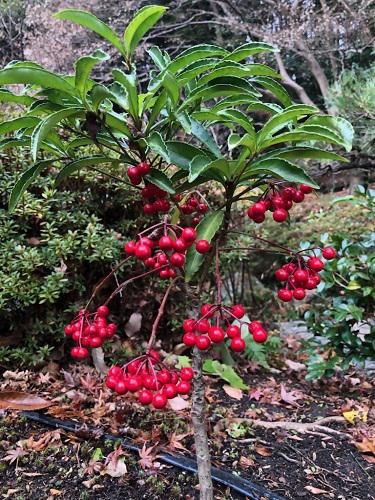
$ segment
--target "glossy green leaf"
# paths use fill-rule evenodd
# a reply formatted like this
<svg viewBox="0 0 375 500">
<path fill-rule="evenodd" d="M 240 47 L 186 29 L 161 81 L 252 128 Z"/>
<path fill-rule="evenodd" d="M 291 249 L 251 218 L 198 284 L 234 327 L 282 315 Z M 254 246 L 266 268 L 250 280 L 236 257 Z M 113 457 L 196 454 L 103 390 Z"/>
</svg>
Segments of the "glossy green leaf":
<svg viewBox="0 0 375 500">
<path fill-rule="evenodd" d="M 282 85 L 277 81 L 273 79 L 266 76 L 260 76 L 252 78 L 252 82 L 257 84 L 271 92 L 283 105 L 287 107 L 292 105 L 293 103 L 288 93 Z"/>
<path fill-rule="evenodd" d="M 134 118 L 138 118 L 139 114 L 138 89 L 137 91 L 137 80 L 136 73 L 134 72 L 126 74 L 122 70 L 114 69 L 113 71 L 113 75 L 116 81 L 118 81 L 126 90 L 128 96 L 129 108 L 129 112 Z"/>
<path fill-rule="evenodd" d="M 235 61 L 237 62 L 260 53 L 275 52 L 277 51 L 276 47 L 264 42 L 249 42 L 237 48 L 232 52 L 225 57 L 224 60 Z"/>
<path fill-rule="evenodd" d="M 161 82 L 161 84 L 166 90 L 171 100 L 174 109 L 177 105 L 179 100 L 180 93 L 180 89 L 179 84 L 177 80 L 173 74 L 168 71 L 166 71 L 163 78 Z"/>
<path fill-rule="evenodd" d="M 191 80 L 202 73 L 208 70 L 213 68 L 219 61 L 220 59 L 210 58 L 199 60 L 194 62 L 185 67 L 183 71 L 180 72 L 177 76 L 178 81 L 181 83 L 185 83 Z"/>
<path fill-rule="evenodd" d="M 278 158 L 281 158 L 289 160 L 308 159 L 324 160 L 335 161 L 348 162 L 349 160 L 342 156 L 330 151 L 326 151 L 319 148 L 300 146 L 284 148 L 277 150 L 276 154 Z M 264 155 L 262 155 L 261 159 L 264 159 L 268 157 L 275 156 L 275 151 L 272 151 Z"/>
<path fill-rule="evenodd" d="M 212 178 L 217 178 L 217 174 L 222 175 L 224 180 L 224 175 L 229 173 L 228 161 L 223 158 L 212 160 L 206 156 L 200 155 L 192 159 L 189 166 L 189 175 L 188 179 L 191 183 L 206 171 L 209 179 L 209 174 L 211 170 L 215 173 L 215 177 Z"/>
<path fill-rule="evenodd" d="M 254 93 L 251 87 L 247 89 L 243 88 L 243 86 L 238 86 L 230 84 L 217 84 L 211 86 L 203 85 L 199 87 L 186 99 L 181 107 L 183 109 L 189 106 L 193 102 L 199 99 L 207 100 L 212 99 L 218 97 L 230 96 L 238 94 L 244 94 L 244 92 L 248 92 L 249 96 L 253 96 L 254 98 Z"/>
<path fill-rule="evenodd" d="M 171 181 L 167 176 L 165 173 L 160 170 L 154 168 L 152 169 L 151 169 L 149 174 L 146 176 L 147 180 L 154 184 L 165 191 L 171 194 L 175 194 L 175 190 Z"/>
<path fill-rule="evenodd" d="M 58 174 L 55 179 L 55 186 L 57 186 L 68 176 L 84 168 L 99 164 L 104 164 L 109 163 L 116 164 L 120 163 L 118 159 L 109 158 L 101 155 L 96 155 L 91 157 L 87 157 L 75 160 L 67 164 L 62 168 Z"/>
<path fill-rule="evenodd" d="M 314 115 L 316 116 L 309 117 L 303 125 L 316 125 L 328 128 L 337 134 L 342 138 L 344 147 L 347 151 L 351 151 L 354 135 L 354 129 L 350 122 L 345 119 L 341 117 L 332 116 L 324 115 Z"/>
<path fill-rule="evenodd" d="M 261 64 L 252 64 L 244 65 L 233 62 L 227 61 L 216 65 L 214 69 L 207 74 L 200 78 L 197 85 L 201 85 L 219 77 L 242 77 L 265 76 L 269 76 L 273 78 L 280 78 L 279 74 L 269 67 L 265 65 Z"/>
<path fill-rule="evenodd" d="M 169 64 L 167 68 L 169 72 L 176 73 L 185 68 L 192 63 L 207 58 L 218 57 L 222 57 L 228 54 L 228 51 L 218 46 L 207 44 L 200 44 L 185 50 L 180 54 Z"/>
<path fill-rule="evenodd" d="M 112 131 L 119 132 L 125 135 L 126 137 L 131 138 L 132 134 L 129 128 L 126 123 L 126 116 L 113 112 L 107 112 L 105 115 L 105 121 L 106 125 L 113 129 Z"/>
<path fill-rule="evenodd" d="M 257 136 L 257 144 L 261 147 L 263 143 L 272 137 L 275 133 L 291 124 L 296 119 L 301 119 L 307 115 L 319 112 L 317 108 L 313 106 L 309 106 L 301 104 L 297 104 L 289 107 L 282 111 L 281 113 L 274 115 L 269 119 L 258 133 Z"/>
<path fill-rule="evenodd" d="M 64 9 L 53 15 L 55 17 L 62 20 L 67 20 L 80 25 L 89 29 L 108 41 L 120 51 L 120 53 L 125 54 L 124 48 L 120 40 L 115 32 L 105 23 L 89 12 L 77 9 Z"/>
<path fill-rule="evenodd" d="M 104 61 L 109 59 L 109 55 L 100 50 L 96 50 L 92 55 L 88 56 L 84 56 L 80 58 L 76 61 L 75 70 L 75 86 L 79 92 L 82 98 L 86 96 L 87 88 L 87 81 L 92 70 L 94 66 Z"/>
<path fill-rule="evenodd" d="M 63 91 L 68 94 L 75 95 L 76 91 L 74 87 L 68 83 L 65 79 L 49 71 L 35 67 L 30 67 L 14 66 L 16 67 L 11 67 L 0 70 L 0 85 L 23 84 L 33 85 L 45 88 L 51 88 Z"/>
<path fill-rule="evenodd" d="M 307 127 L 299 127 L 299 128 L 291 132 L 282 133 L 267 141 L 262 144 L 262 149 L 265 149 L 273 145 L 286 142 L 296 142 L 319 141 L 334 144 L 341 146 L 344 144 L 341 138 L 335 134 L 332 134 L 329 130 L 325 130 L 321 126 L 319 131 L 310 129 Z"/>
<path fill-rule="evenodd" d="M 105 99 L 113 99 L 113 93 L 112 93 L 104 86 L 98 84 L 94 86 L 90 92 L 89 97 L 90 97 L 91 105 L 94 111 L 97 112 L 100 106 Z"/>
<path fill-rule="evenodd" d="M 0 134 L 4 134 L 18 130 L 26 128 L 34 127 L 36 125 L 40 122 L 40 119 L 32 116 L 24 116 L 0 123 Z"/>
<path fill-rule="evenodd" d="M 2 150 L 6 150 L 22 146 L 27 146 L 30 144 L 30 140 L 27 138 L 23 139 L 9 138 L 1 141 L 0 142 L 0 151 Z"/>
<path fill-rule="evenodd" d="M 143 36 L 154 26 L 164 13 L 166 11 L 166 7 L 155 5 L 150 5 L 142 8 L 138 11 L 127 27 L 124 33 L 124 44 L 127 56 L 131 56 L 135 50 Z"/>
<path fill-rule="evenodd" d="M 31 105 L 35 100 L 34 98 L 26 95 L 20 95 L 14 94 L 11 92 L 5 89 L 0 89 L 0 102 L 13 102 L 19 104 L 27 105 Z"/>
<path fill-rule="evenodd" d="M 145 139 L 146 142 L 150 149 L 163 158 L 166 162 L 171 163 L 171 160 L 169 156 L 169 152 L 165 142 L 164 141 L 159 132 L 153 132 L 149 137 Z"/>
<path fill-rule="evenodd" d="M 43 160 L 36 163 L 31 167 L 23 173 L 17 181 L 11 192 L 9 200 L 9 212 L 12 213 L 16 207 L 19 201 L 23 194 L 29 186 L 36 178 L 43 169 L 52 164 L 54 160 L 50 159 L 46 159 L 48 160 Z"/>
<path fill-rule="evenodd" d="M 241 179 L 245 179 L 250 178 L 257 174 L 261 173 L 270 174 L 290 182 L 297 183 L 303 183 L 313 187 L 319 190 L 319 185 L 300 167 L 286 160 L 277 157 L 277 151 L 274 151 L 275 157 L 260 160 L 251 164 L 249 168 L 245 170 L 244 174 L 242 175 Z"/>
<path fill-rule="evenodd" d="M 256 145 L 255 136 L 247 133 L 242 136 L 241 135 L 232 133 L 228 138 L 228 146 L 229 150 L 231 150 L 237 147 L 242 146 L 246 147 L 249 151 L 249 154 L 255 152 Z"/>
<path fill-rule="evenodd" d="M 43 140 L 56 125 L 66 118 L 74 116 L 79 116 L 83 115 L 83 108 L 66 108 L 58 111 L 52 114 L 40 122 L 34 130 L 31 139 L 31 151 L 34 162 L 36 159 L 38 150 L 40 145 Z"/>
<path fill-rule="evenodd" d="M 256 133 L 251 119 L 246 114 L 239 110 L 235 109 L 224 109 L 226 110 L 219 111 L 218 114 L 221 117 L 225 118 L 226 120 L 241 126 L 245 131 L 255 139 Z"/>
<path fill-rule="evenodd" d="M 186 143 L 178 141 L 167 141 L 165 144 L 167 148 L 170 162 L 185 170 L 189 170 L 191 160 L 197 156 L 206 156 L 209 158 L 208 152 Z"/>
<path fill-rule="evenodd" d="M 210 243 L 221 226 L 223 221 L 224 215 L 224 211 L 216 211 L 205 216 L 196 228 L 197 232 L 197 240 L 204 239 Z M 190 281 L 199 270 L 204 260 L 204 255 L 197 252 L 193 244 L 188 250 L 186 255 L 185 272 L 186 281 Z"/>
<path fill-rule="evenodd" d="M 159 69 L 160 70 L 164 70 L 169 63 L 170 63 L 170 59 L 168 54 L 164 52 L 164 53 L 161 51 L 159 47 L 155 46 L 154 46 L 147 50 L 147 51 L 154 63 Z"/>
<path fill-rule="evenodd" d="M 94 144 L 94 141 L 88 138 L 82 137 L 78 137 L 80 138 L 73 139 L 66 147 L 66 151 L 70 154 L 76 149 L 80 147 L 81 147 Z"/>
</svg>

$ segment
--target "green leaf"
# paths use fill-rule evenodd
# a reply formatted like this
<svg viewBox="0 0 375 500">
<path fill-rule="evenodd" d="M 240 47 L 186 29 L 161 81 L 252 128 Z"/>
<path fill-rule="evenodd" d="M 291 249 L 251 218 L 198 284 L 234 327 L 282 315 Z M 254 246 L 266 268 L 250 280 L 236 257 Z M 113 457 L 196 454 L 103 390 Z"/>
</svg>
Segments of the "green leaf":
<svg viewBox="0 0 375 500">
<path fill-rule="evenodd" d="M 127 27 L 124 33 L 124 44 L 127 56 L 131 56 L 135 50 L 143 36 L 154 26 L 166 10 L 166 7 L 155 5 L 147 6 L 140 9 Z"/>
<path fill-rule="evenodd" d="M 224 215 L 224 211 L 216 211 L 204 217 L 196 228 L 197 232 L 197 240 L 204 239 L 210 242 L 220 228 L 223 221 Z M 194 245 L 188 249 L 186 256 L 185 273 L 186 280 L 189 282 L 198 271 L 202 264 L 205 256 L 197 252 Z"/>
<path fill-rule="evenodd" d="M 94 144 L 94 142 L 92 139 L 84 137 L 81 137 L 74 139 L 66 146 L 66 150 L 69 154 L 76 149 L 80 147 L 81 147 Z"/>
<path fill-rule="evenodd" d="M 277 132 L 292 123 L 294 119 L 300 119 L 306 116 L 306 115 L 318 112 L 317 108 L 313 106 L 309 106 L 300 104 L 296 104 L 289 107 L 284 110 L 280 113 L 273 116 L 269 119 L 258 133 L 257 136 L 257 144 L 261 147 L 263 143 L 269 139 Z"/>
<path fill-rule="evenodd" d="M 341 137 L 343 142 L 342 143 L 348 152 L 351 150 L 354 136 L 354 129 L 350 122 L 345 119 L 341 117 L 332 116 L 324 115 L 316 115 L 318 116 L 309 117 L 303 125 L 317 125 L 325 127 L 330 129 Z"/>
<path fill-rule="evenodd" d="M 124 48 L 120 40 L 115 32 L 105 23 L 89 12 L 77 9 L 64 9 L 53 15 L 55 17 L 62 20 L 67 20 L 80 25 L 89 29 L 108 41 L 120 51 L 124 56 L 125 54 Z"/>
<path fill-rule="evenodd" d="M 103 85 L 97 84 L 92 89 L 90 93 L 90 98 L 92 107 L 95 112 L 98 110 L 101 104 L 105 99 L 109 99 L 115 97 L 115 98 L 118 96 L 113 96 L 113 93 L 112 93 L 105 87 Z"/>
<path fill-rule="evenodd" d="M 173 107 L 176 107 L 178 103 L 180 94 L 180 89 L 179 84 L 177 80 L 173 74 L 168 71 L 166 71 L 162 80 L 161 79 L 161 84 L 166 90 L 171 100 Z"/>
<path fill-rule="evenodd" d="M 244 65 L 234 62 L 227 61 L 217 64 L 212 71 L 200 78 L 200 79 L 197 83 L 201 85 L 219 77 L 244 77 L 263 76 L 267 76 L 275 78 L 280 78 L 279 74 L 269 67 L 265 65 L 261 64 L 252 64 Z"/>
<path fill-rule="evenodd" d="M 278 82 L 271 78 L 264 76 L 252 78 L 252 82 L 257 84 L 270 91 L 283 105 L 287 107 L 292 105 L 292 101 L 289 95 L 282 85 Z"/>
<path fill-rule="evenodd" d="M 165 173 L 157 169 L 153 168 L 150 172 L 146 177 L 149 181 L 165 191 L 171 194 L 174 194 L 175 192 L 173 185 L 170 180 Z"/>
<path fill-rule="evenodd" d="M 302 168 L 276 156 L 258 161 L 250 165 L 250 166 L 243 174 L 242 178 L 251 178 L 254 174 L 265 173 L 270 174 L 274 176 L 279 177 L 290 182 L 297 183 L 304 183 L 317 189 L 319 189 L 319 185 L 314 182 L 305 172 Z M 275 155 L 277 155 L 277 151 L 274 151 Z"/>
<path fill-rule="evenodd" d="M 255 55 L 259 53 L 272 52 L 276 52 L 277 48 L 267 43 L 261 42 L 249 42 L 237 48 L 231 53 L 226 56 L 224 60 L 234 61 L 238 62 L 239 61 Z"/>
<path fill-rule="evenodd" d="M 147 51 L 154 63 L 159 69 L 160 70 L 164 70 L 169 63 L 170 61 L 169 55 L 166 53 L 163 54 L 159 47 L 155 46 L 154 46 L 147 50 Z"/>
<path fill-rule="evenodd" d="M 30 142 L 29 138 L 21 139 L 9 138 L 1 141 L 0 142 L 0 151 L 3 150 L 11 149 L 15 147 L 24 146 L 28 146 Z"/>
<path fill-rule="evenodd" d="M 188 107 L 191 103 L 201 98 L 203 101 L 217 97 L 231 96 L 238 94 L 243 94 L 248 91 L 249 99 L 251 95 L 253 97 L 258 95 L 253 92 L 252 86 L 251 88 L 250 84 L 247 90 L 243 86 L 239 86 L 232 84 L 218 84 L 210 86 L 203 85 L 195 89 L 184 102 L 181 109 Z"/>
<path fill-rule="evenodd" d="M 112 129 L 123 134 L 128 138 L 132 138 L 132 134 L 129 128 L 126 124 L 126 116 L 113 112 L 107 112 L 105 115 L 105 123 Z"/>
<path fill-rule="evenodd" d="M 135 70 L 128 74 L 124 73 L 123 71 L 118 69 L 114 69 L 112 73 L 113 73 L 115 80 L 121 84 L 126 90 L 128 96 L 129 108 L 129 112 L 136 120 L 139 116 L 139 104 L 138 100 L 137 79 Z"/>
<path fill-rule="evenodd" d="M 94 155 L 96 156 L 82 158 L 71 162 L 67 164 L 62 168 L 58 174 L 55 179 L 55 187 L 59 185 L 66 177 L 74 173 L 83 168 L 92 166 L 93 165 L 109 163 L 116 164 L 120 163 L 119 159 L 110 158 L 100 155 Z"/>
<path fill-rule="evenodd" d="M 39 123 L 41 119 L 31 116 L 23 116 L 25 117 L 15 118 L 15 119 L 3 122 L 0 125 L 0 134 L 5 134 L 13 131 L 20 130 L 20 129 L 33 127 Z"/>
<path fill-rule="evenodd" d="M 76 91 L 74 87 L 68 83 L 65 79 L 49 71 L 36 67 L 28 67 L 17 66 L 6 68 L 0 71 L 0 85 L 21 84 L 26 84 L 38 86 L 44 88 L 50 88 L 62 91 L 72 95 L 76 95 Z"/>
<path fill-rule="evenodd" d="M 310 128 L 308 126 L 304 127 L 300 127 L 293 131 L 280 134 L 262 144 L 262 149 L 265 149 L 273 145 L 285 142 L 296 142 L 319 141 L 335 144 L 340 146 L 344 145 L 340 137 L 335 134 L 329 132 L 329 130 L 323 130 L 323 127 L 315 127 Z M 316 129 L 319 128 L 319 131 Z"/>
<path fill-rule="evenodd" d="M 219 59 L 210 58 L 206 58 L 208 59 L 199 60 L 192 63 L 187 66 L 183 71 L 179 73 L 177 77 L 178 81 L 182 84 L 187 82 L 191 80 L 200 74 L 214 67 L 218 63 Z"/>
<path fill-rule="evenodd" d="M 16 207 L 20 199 L 25 191 L 29 186 L 35 179 L 43 169 L 53 163 L 53 159 L 46 159 L 48 160 L 43 160 L 36 163 L 22 174 L 20 178 L 17 181 L 11 192 L 9 200 L 9 212 L 12 213 Z"/>
<path fill-rule="evenodd" d="M 20 104 L 27 105 L 31 105 L 35 100 L 34 98 L 26 95 L 17 95 L 5 89 L 0 89 L 0 102 L 14 102 Z"/>
<path fill-rule="evenodd" d="M 192 182 L 196 179 L 203 173 L 211 170 L 218 174 L 222 176 L 223 173 L 229 175 L 229 170 L 228 161 L 223 158 L 215 160 L 212 160 L 206 156 L 202 155 L 198 155 L 190 161 L 189 170 L 189 174 L 188 181 Z M 213 178 L 217 178 L 216 174 Z"/>
<path fill-rule="evenodd" d="M 251 120 L 246 114 L 239 110 L 235 109 L 226 109 L 218 112 L 218 116 L 225 118 L 227 122 L 228 121 L 233 122 L 239 125 L 255 140 L 256 134 L 254 127 Z"/>
<path fill-rule="evenodd" d="M 248 387 L 243 381 L 241 377 L 237 374 L 231 366 L 223 364 L 216 360 L 206 359 L 203 363 L 203 371 L 206 373 L 219 376 L 220 378 L 229 383 L 232 387 L 246 390 Z"/>
<path fill-rule="evenodd" d="M 284 148 L 277 150 L 276 157 L 290 160 L 303 159 L 307 158 L 311 159 L 337 161 L 346 162 L 350 161 L 344 157 L 333 152 L 324 150 L 319 148 L 299 146 L 294 147 Z M 268 157 L 275 156 L 275 151 L 271 151 L 260 158 L 264 159 Z"/>
<path fill-rule="evenodd" d="M 83 108 L 68 108 L 66 109 L 60 110 L 52 114 L 40 122 L 35 129 L 31 137 L 31 148 L 32 156 L 35 162 L 40 144 L 43 140 L 56 125 L 61 121 L 66 118 L 74 116 L 78 116 L 83 114 Z"/>
<path fill-rule="evenodd" d="M 250 134 L 247 133 L 242 136 L 241 136 L 237 134 L 231 134 L 228 138 L 228 146 L 229 150 L 231 150 L 237 147 L 242 146 L 246 147 L 249 151 L 249 154 L 255 152 L 255 148 L 256 144 L 254 136 Z"/>
<path fill-rule="evenodd" d="M 166 162 L 171 163 L 171 160 L 169 156 L 169 152 L 165 142 L 164 141 L 159 132 L 153 132 L 149 137 L 145 139 L 146 142 L 150 149 L 163 158 Z"/>
<path fill-rule="evenodd" d="M 186 132 L 193 135 L 197 138 L 218 158 L 222 158 L 221 152 L 215 140 L 208 130 L 201 125 L 200 123 L 193 118 L 188 116 L 185 112 L 181 114 L 177 114 L 181 124 Z"/>
<path fill-rule="evenodd" d="M 167 148 L 170 163 L 172 163 L 185 170 L 189 170 L 191 160 L 197 156 L 201 155 L 209 157 L 206 152 L 196 147 L 186 143 L 178 141 L 167 141 L 165 144 Z"/>
<path fill-rule="evenodd" d="M 86 95 L 87 89 L 87 81 L 90 74 L 95 65 L 99 63 L 109 59 L 109 55 L 104 52 L 100 50 L 96 50 L 92 55 L 79 58 L 76 62 L 75 67 L 75 86 L 83 99 Z"/>
<path fill-rule="evenodd" d="M 207 58 L 211 58 L 217 56 L 224 56 L 228 54 L 228 51 L 218 46 L 207 44 L 200 44 L 185 50 L 177 57 L 167 66 L 168 71 L 175 73 L 186 67 L 192 63 Z"/>
</svg>

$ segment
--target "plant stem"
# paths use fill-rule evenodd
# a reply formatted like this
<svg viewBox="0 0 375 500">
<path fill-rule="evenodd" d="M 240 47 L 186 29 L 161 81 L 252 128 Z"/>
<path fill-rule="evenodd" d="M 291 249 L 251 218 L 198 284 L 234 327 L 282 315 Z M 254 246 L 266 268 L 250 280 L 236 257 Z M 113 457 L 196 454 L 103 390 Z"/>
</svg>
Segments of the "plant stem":
<svg viewBox="0 0 375 500">
<path fill-rule="evenodd" d="M 192 411 L 191 411 L 194 434 L 200 491 L 200 500 L 213 500 L 213 488 L 211 474 L 211 462 L 208 444 L 208 438 L 206 426 L 205 409 L 205 390 L 203 378 L 203 361 L 201 352 L 194 346 L 192 357 L 192 361 L 194 372 L 194 379 L 192 397 Z"/>
<path fill-rule="evenodd" d="M 155 342 L 157 329 L 161 318 L 164 312 L 166 302 L 169 294 L 176 282 L 178 278 L 177 276 L 169 285 L 165 293 L 162 301 L 160 305 L 158 313 L 156 317 L 152 326 L 152 330 L 150 338 L 147 347 L 147 352 L 149 352 L 152 348 Z"/>
</svg>

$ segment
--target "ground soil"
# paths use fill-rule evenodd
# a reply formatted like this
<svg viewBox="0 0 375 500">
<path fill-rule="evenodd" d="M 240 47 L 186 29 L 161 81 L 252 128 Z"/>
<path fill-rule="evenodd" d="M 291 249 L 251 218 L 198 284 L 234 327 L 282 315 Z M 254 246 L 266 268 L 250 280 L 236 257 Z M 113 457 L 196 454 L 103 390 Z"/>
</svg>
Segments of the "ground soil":
<svg viewBox="0 0 375 500">
<path fill-rule="evenodd" d="M 213 465 L 251 480 L 286 499 L 336 498 L 342 500 L 375 500 L 375 468 L 373 454 L 360 452 L 355 445 L 366 437 L 374 437 L 373 385 L 368 377 L 355 373 L 335 378 L 325 383 L 306 383 L 302 373 L 283 368 L 276 373 L 259 371 L 257 367 L 247 366 L 242 374 L 249 386 L 249 392 L 244 391 L 240 400 L 218 380 L 208 378 L 209 431 Z M 193 458 L 193 440 L 188 410 L 179 411 L 151 412 L 125 399 L 114 398 L 102 387 L 93 369 L 82 378 L 80 368 L 75 366 L 64 372 L 38 375 L 25 371 L 17 381 L 17 372 L 11 372 L 1 389 L 21 390 L 26 386 L 29 391 L 54 400 L 54 405 L 45 411 L 65 421 L 70 419 L 132 440 L 148 449 L 157 444 L 150 452 L 152 460 L 147 466 L 137 452 L 123 451 L 127 472 L 120 477 L 113 477 L 106 472 L 106 458 L 114 449 L 113 443 L 104 441 L 99 431 L 94 436 L 82 431 L 79 435 L 56 431 L 28 421 L 19 413 L 3 409 L 0 424 L 0 498 L 33 499 L 186 499 L 198 498 L 197 480 L 194 475 L 166 465 L 158 460 L 157 452 L 182 453 Z M 319 434 L 302 434 L 282 429 L 264 429 L 236 419 L 241 418 L 285 422 L 311 422 L 326 416 L 339 416 L 352 409 L 359 411 L 352 425 L 348 421 L 329 423 L 329 428 L 342 431 L 343 435 Z M 215 484 L 215 499 L 245 498 L 224 487 Z M 14 449 L 23 449 L 25 453 L 12 463 L 4 459 Z"/>
</svg>

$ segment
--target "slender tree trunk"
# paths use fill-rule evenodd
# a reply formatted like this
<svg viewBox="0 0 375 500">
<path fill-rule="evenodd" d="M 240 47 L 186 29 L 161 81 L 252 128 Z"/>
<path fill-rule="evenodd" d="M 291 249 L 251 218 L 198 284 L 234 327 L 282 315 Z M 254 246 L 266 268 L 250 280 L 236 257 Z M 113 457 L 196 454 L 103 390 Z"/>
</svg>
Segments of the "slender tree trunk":
<svg viewBox="0 0 375 500">
<path fill-rule="evenodd" d="M 203 360 L 201 352 L 194 346 L 192 358 L 192 362 L 195 376 L 194 381 L 192 397 L 192 421 L 194 430 L 194 434 L 200 491 L 200 500 L 213 500 L 213 488 L 211 474 L 211 461 L 208 443 L 208 438 L 206 424 L 205 401 L 205 390 L 203 378 Z"/>
</svg>

